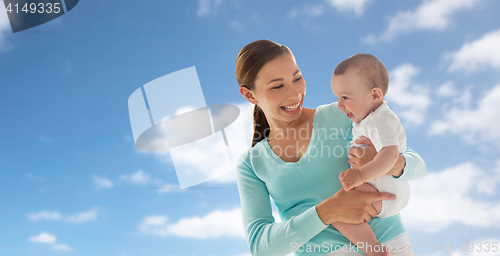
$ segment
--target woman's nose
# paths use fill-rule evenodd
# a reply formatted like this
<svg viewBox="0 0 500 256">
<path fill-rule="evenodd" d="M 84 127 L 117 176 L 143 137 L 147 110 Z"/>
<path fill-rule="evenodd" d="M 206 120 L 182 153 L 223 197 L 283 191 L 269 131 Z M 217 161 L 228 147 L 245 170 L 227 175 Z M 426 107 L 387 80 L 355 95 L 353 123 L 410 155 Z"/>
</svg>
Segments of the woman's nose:
<svg viewBox="0 0 500 256">
<path fill-rule="evenodd" d="M 288 98 L 287 96 L 287 99 L 292 100 L 301 99 L 302 94 L 301 93 L 297 93 L 292 95 L 291 94 Z"/>
<path fill-rule="evenodd" d="M 296 99 L 300 99 L 302 97 L 302 93 L 300 91 L 295 89 L 296 90 L 291 91 L 288 97 L 286 98 L 292 100 Z"/>
</svg>

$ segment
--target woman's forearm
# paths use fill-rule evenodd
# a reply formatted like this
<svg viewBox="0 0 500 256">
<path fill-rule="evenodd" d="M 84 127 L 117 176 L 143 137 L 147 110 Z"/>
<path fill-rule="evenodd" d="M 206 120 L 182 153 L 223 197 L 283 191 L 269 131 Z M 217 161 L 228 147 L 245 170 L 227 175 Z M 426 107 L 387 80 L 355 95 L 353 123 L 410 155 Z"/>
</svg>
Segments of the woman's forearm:
<svg viewBox="0 0 500 256">
<path fill-rule="evenodd" d="M 418 153 L 407 147 L 406 151 L 402 155 L 404 161 L 399 161 L 397 162 L 395 168 L 401 170 L 401 174 L 396 171 L 392 175 L 400 179 L 408 181 L 416 179 L 425 175 L 426 171 L 426 167 L 425 163 Z M 398 174 L 400 175 L 393 175 Z"/>
<path fill-rule="evenodd" d="M 405 159 L 402 155 L 398 155 L 396 162 L 392 168 L 385 174 L 390 175 L 391 175 L 397 178 L 401 176 L 406 163 Z"/>
<path fill-rule="evenodd" d="M 244 163 L 237 166 L 237 182 L 240 198 L 243 224 L 244 230 L 252 255 L 284 255 L 289 254 L 292 245 L 301 246 L 307 242 L 327 227 L 322 221 L 318 215 L 316 205 L 312 207 L 300 214 L 280 223 L 276 223 L 273 217 L 270 199 L 268 191 L 264 182 L 256 176 L 254 172 Z"/>
<path fill-rule="evenodd" d="M 315 206 L 310 208 L 301 214 L 293 217 L 280 223 L 275 222 L 271 219 L 267 218 L 258 218 L 244 219 L 244 224 L 245 230 L 252 255 L 260 255 L 264 256 L 273 255 L 285 255 L 290 253 L 292 247 L 299 247 L 303 245 L 327 227 L 319 218 L 317 214 L 316 208 Z"/>
</svg>

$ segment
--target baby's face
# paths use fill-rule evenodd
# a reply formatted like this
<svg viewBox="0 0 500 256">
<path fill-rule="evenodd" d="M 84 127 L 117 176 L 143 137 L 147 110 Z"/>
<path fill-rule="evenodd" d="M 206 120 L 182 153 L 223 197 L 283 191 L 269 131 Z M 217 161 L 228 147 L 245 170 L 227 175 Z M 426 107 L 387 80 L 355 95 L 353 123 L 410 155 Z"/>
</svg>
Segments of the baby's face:
<svg viewBox="0 0 500 256">
<path fill-rule="evenodd" d="M 338 99 L 338 108 L 354 122 L 358 123 L 374 110 L 374 104 L 371 92 L 364 84 L 361 78 L 354 72 L 348 70 L 345 74 L 338 76 L 333 75 L 331 81 L 331 86 L 333 93 Z"/>
</svg>

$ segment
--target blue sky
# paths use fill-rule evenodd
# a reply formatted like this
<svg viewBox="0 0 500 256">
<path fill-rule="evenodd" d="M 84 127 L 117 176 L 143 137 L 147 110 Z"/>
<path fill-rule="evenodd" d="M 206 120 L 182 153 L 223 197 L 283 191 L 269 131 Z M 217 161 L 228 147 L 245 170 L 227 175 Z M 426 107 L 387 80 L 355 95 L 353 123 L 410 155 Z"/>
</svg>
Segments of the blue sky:
<svg viewBox="0 0 500 256">
<path fill-rule="evenodd" d="M 147 153 L 135 148 L 128 115 L 127 98 L 139 87 L 161 76 L 195 65 L 207 104 L 216 103 L 247 105 L 240 93 L 234 75 L 234 63 L 238 51 L 249 42 L 260 39 L 269 39 L 290 47 L 305 78 L 308 90 L 304 106 L 312 108 L 335 101 L 329 85 L 330 77 L 336 64 L 355 53 L 368 52 L 382 60 L 390 72 L 391 82 L 386 100 L 401 119 L 406 131 L 409 146 L 424 158 L 428 171 L 426 176 L 410 183 L 412 195 L 409 205 L 401 213 L 413 244 L 424 246 L 417 255 L 467 255 L 461 251 L 454 253 L 443 250 L 445 244 L 497 242 L 500 247 L 500 62 L 500 2 L 493 0 L 383 0 L 244 1 L 236 0 L 162 1 L 86 1 L 81 2 L 64 16 L 37 27 L 13 34 L 2 6 L 0 10 L 0 187 L 0 255 L 23 255 L 159 255 L 172 256 L 195 255 L 248 256 L 249 252 L 241 227 L 239 198 L 233 172 L 207 184 L 215 189 L 159 190 L 159 186 L 178 186 L 178 181 L 168 154 Z M 439 252 L 429 252 L 428 245 L 439 243 Z M 480 255 L 500 255 L 491 252 Z"/>
</svg>

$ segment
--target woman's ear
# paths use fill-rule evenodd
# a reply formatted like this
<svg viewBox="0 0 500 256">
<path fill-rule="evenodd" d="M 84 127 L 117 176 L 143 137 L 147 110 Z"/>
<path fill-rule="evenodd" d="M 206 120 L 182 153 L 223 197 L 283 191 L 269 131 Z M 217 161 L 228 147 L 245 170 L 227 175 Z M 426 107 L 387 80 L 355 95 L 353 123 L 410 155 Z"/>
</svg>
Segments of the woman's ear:
<svg viewBox="0 0 500 256">
<path fill-rule="evenodd" d="M 372 98 L 373 103 L 377 102 L 383 99 L 383 94 L 381 89 L 377 87 L 376 87 L 371 90 Z"/>
<path fill-rule="evenodd" d="M 253 104 L 257 104 L 258 102 L 255 98 L 253 92 L 249 90 L 245 87 L 244 86 L 240 86 L 240 92 L 247 100 Z"/>
</svg>

